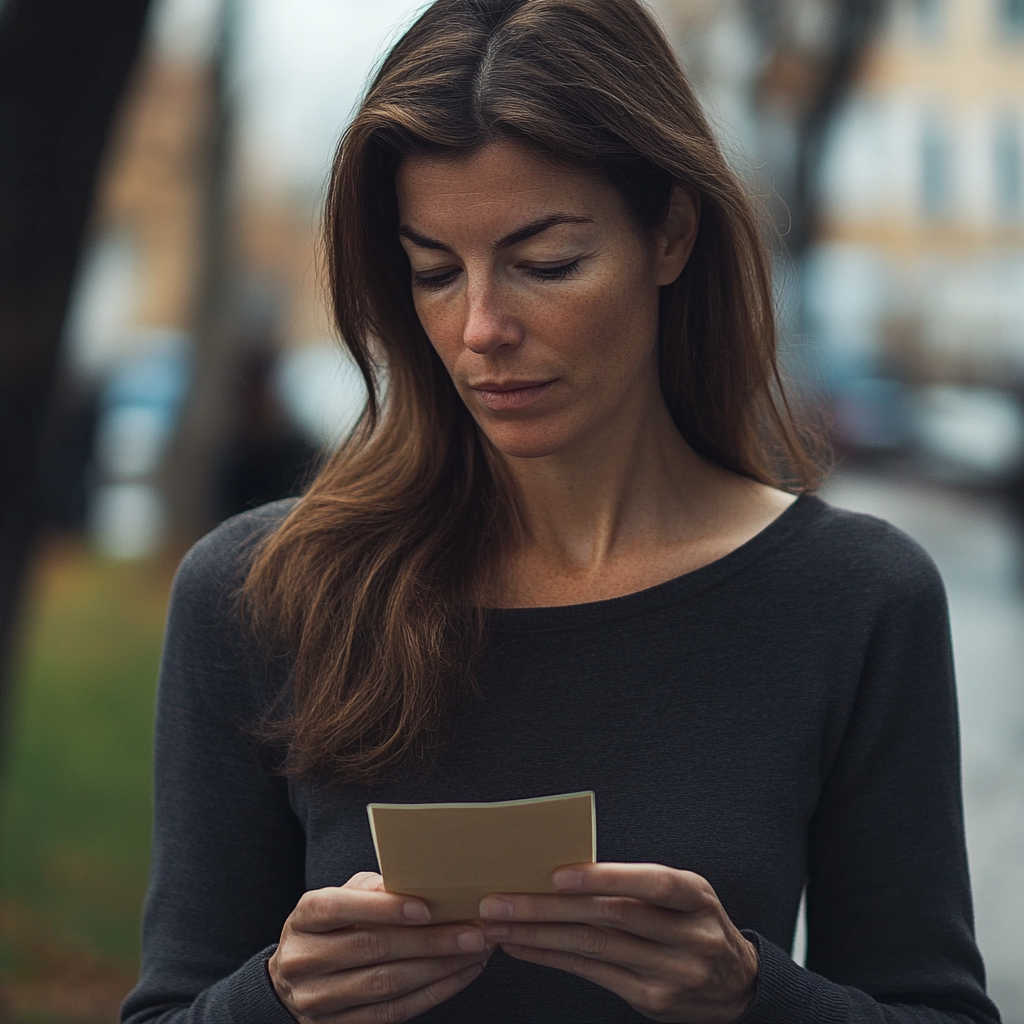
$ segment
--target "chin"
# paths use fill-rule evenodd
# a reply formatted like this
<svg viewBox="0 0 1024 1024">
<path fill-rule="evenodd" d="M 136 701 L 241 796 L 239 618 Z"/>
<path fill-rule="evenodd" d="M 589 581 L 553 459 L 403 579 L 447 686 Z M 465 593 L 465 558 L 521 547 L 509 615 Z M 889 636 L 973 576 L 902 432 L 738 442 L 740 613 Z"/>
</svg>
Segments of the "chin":
<svg viewBox="0 0 1024 1024">
<path fill-rule="evenodd" d="M 493 447 L 506 457 L 526 459 L 541 458 L 558 454 L 571 446 L 575 438 L 565 432 L 546 429 L 539 424 L 522 424 L 505 424 L 495 429 L 483 429 Z"/>
</svg>

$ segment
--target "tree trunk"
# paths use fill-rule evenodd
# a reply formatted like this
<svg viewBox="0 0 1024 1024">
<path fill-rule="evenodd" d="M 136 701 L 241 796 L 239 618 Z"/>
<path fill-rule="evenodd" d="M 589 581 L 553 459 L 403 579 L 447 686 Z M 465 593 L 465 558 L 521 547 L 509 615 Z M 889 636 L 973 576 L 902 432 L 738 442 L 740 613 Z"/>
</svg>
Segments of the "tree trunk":
<svg viewBox="0 0 1024 1024">
<path fill-rule="evenodd" d="M 769 57 L 756 101 L 764 115 L 771 111 L 783 117 L 791 133 L 791 149 L 782 162 L 789 166 L 773 168 L 785 215 L 781 220 L 786 225 L 785 242 L 789 257 L 798 263 L 813 242 L 819 227 L 820 203 L 818 188 L 822 151 L 828 129 L 854 83 L 860 65 L 881 23 L 887 0 L 746 0 L 749 21 Z M 829 27 L 822 37 L 812 42 L 797 39 L 801 7 L 818 6 L 818 20 Z M 772 86 L 772 77 L 783 80 L 782 88 Z M 773 76 L 770 70 L 782 67 L 782 72 Z"/>
<path fill-rule="evenodd" d="M 172 532 L 177 543 L 191 543 L 216 524 L 219 510 L 219 475 L 224 457 L 234 392 L 233 372 L 237 367 L 237 333 L 232 322 L 232 256 L 233 106 L 228 83 L 235 34 L 236 0 L 220 0 L 217 42 L 211 69 L 211 108 L 205 152 L 205 183 L 200 240 L 200 271 L 194 328 L 195 354 L 192 382 L 162 475 L 170 513 Z"/>
<path fill-rule="evenodd" d="M 819 227 L 820 211 L 819 182 L 823 147 L 831 122 L 848 95 L 862 61 L 880 26 L 885 9 L 885 0 L 839 0 L 835 44 L 813 100 L 800 122 L 798 133 L 794 180 L 794 201 L 798 212 L 794 219 L 789 245 L 794 258 L 800 259 L 813 242 Z"/>
<path fill-rule="evenodd" d="M 0 743 L 4 732 L 4 717 L 18 599 L 38 526 L 41 454 L 59 360 L 62 327 L 87 222 L 97 174 L 109 129 L 140 45 L 150 0 L 7 0 L 0 9 Z"/>
</svg>

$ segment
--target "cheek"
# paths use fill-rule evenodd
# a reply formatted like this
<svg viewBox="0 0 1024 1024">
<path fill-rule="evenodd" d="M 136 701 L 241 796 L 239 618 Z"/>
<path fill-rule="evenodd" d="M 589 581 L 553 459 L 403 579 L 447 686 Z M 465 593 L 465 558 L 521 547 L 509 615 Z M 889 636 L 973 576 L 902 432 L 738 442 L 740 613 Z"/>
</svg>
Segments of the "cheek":
<svg viewBox="0 0 1024 1024">
<path fill-rule="evenodd" d="M 462 331 L 463 323 L 454 303 L 440 301 L 432 295 L 421 298 L 414 298 L 414 306 L 420 322 L 432 345 L 450 373 L 462 349 Z"/>
<path fill-rule="evenodd" d="M 657 292 L 638 275 L 625 282 L 620 278 L 613 280 L 596 280 L 580 291 L 561 313 L 559 334 L 581 359 L 581 365 L 589 369 L 593 375 L 617 375 L 646 360 L 656 340 L 657 312 Z"/>
<path fill-rule="evenodd" d="M 517 357 L 528 362 L 553 356 L 576 380 L 595 382 L 603 378 L 612 383 L 630 378 L 638 365 L 646 361 L 655 342 L 657 319 L 657 292 L 640 258 L 632 264 L 622 261 L 589 279 L 579 279 L 568 285 L 550 285 L 506 292 L 501 312 L 520 323 L 526 344 Z M 465 305 L 461 291 L 450 295 L 414 293 L 414 305 L 421 324 L 437 354 L 453 377 L 461 358 L 476 362 L 481 357 L 464 346 Z"/>
</svg>

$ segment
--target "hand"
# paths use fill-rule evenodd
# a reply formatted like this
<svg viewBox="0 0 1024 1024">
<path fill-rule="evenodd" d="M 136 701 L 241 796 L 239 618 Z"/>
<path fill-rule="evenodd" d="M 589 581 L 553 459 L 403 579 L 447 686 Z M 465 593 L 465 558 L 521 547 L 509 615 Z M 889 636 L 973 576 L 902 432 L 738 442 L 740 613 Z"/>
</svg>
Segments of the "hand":
<svg viewBox="0 0 1024 1024">
<path fill-rule="evenodd" d="M 268 965 L 271 981 L 282 1004 L 301 1024 L 393 1024 L 410 1019 L 457 994 L 480 974 L 493 947 L 487 944 L 479 927 L 465 924 L 429 925 L 429 910 L 421 900 L 384 892 L 380 874 L 366 872 L 355 875 L 343 886 L 305 892 L 284 926 L 280 942 Z"/>
<path fill-rule="evenodd" d="M 552 877 L 559 895 L 493 895 L 480 902 L 484 937 L 499 943 L 510 956 L 577 974 L 616 993 L 643 1015 L 656 1021 L 692 1024 L 731 1024 L 745 1013 L 753 998 L 758 971 L 757 951 L 732 924 L 709 883 L 696 874 L 653 864 L 599 863 L 560 868 Z"/>
</svg>

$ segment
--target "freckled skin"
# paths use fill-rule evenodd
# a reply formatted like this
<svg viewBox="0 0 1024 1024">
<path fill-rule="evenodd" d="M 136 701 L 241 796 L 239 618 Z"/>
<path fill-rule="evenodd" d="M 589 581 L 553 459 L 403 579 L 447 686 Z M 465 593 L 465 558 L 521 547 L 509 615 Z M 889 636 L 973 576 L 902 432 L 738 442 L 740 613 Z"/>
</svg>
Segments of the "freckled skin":
<svg viewBox="0 0 1024 1024">
<path fill-rule="evenodd" d="M 551 162 L 507 141 L 464 157 L 409 157 L 400 165 L 396 180 L 401 240 L 410 261 L 412 293 L 421 323 L 480 428 L 506 460 L 518 488 L 527 525 L 527 539 L 507 558 L 499 603 L 540 606 L 599 600 L 651 586 L 722 556 L 762 530 L 793 498 L 698 458 L 678 432 L 659 388 L 657 360 L 658 289 L 676 280 L 689 259 L 698 224 L 698 203 L 681 189 L 674 189 L 665 223 L 642 232 L 632 220 L 618 192 L 599 175 Z M 489 397 L 480 384 L 550 384 L 515 408 Z M 509 245 L 498 244 L 508 236 L 557 215 L 571 218 Z"/>
<path fill-rule="evenodd" d="M 613 429 L 617 421 L 634 419 L 645 404 L 660 404 L 656 358 L 657 288 L 678 276 L 686 257 L 664 260 L 653 242 L 640 237 L 617 192 L 600 177 L 552 164 L 510 144 L 495 144 L 465 159 L 408 158 L 400 167 L 397 184 L 402 223 L 451 247 L 451 253 L 426 250 L 403 238 L 414 275 L 413 293 L 420 320 L 477 422 L 499 450 L 514 458 L 549 456 Z M 468 385 L 481 379 L 557 380 L 528 410 L 498 413 L 486 407 Z M 555 212 L 589 219 L 593 223 L 557 225 L 511 248 L 495 251 L 493 242 L 515 229 Z M 563 280 L 538 280 L 529 271 L 579 260 L 578 270 Z M 416 285 L 416 275 L 436 274 L 456 270 L 446 287 L 429 291 Z"/>
</svg>

